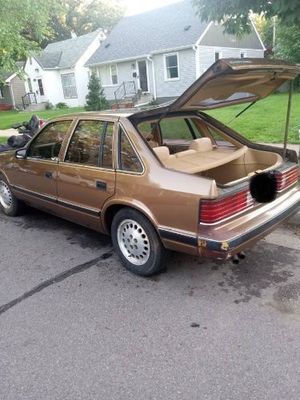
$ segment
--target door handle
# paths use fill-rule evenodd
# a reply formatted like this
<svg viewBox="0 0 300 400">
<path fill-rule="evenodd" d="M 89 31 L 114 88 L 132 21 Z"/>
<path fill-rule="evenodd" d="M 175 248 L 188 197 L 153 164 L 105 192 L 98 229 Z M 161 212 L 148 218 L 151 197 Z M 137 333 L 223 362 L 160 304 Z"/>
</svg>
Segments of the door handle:
<svg viewBox="0 0 300 400">
<path fill-rule="evenodd" d="M 49 179 L 52 179 L 53 175 L 51 171 L 45 171 L 45 177 Z"/>
<path fill-rule="evenodd" d="M 106 182 L 100 181 L 96 181 L 96 187 L 99 191 L 100 190 L 106 191 L 107 187 L 107 186 Z"/>
</svg>

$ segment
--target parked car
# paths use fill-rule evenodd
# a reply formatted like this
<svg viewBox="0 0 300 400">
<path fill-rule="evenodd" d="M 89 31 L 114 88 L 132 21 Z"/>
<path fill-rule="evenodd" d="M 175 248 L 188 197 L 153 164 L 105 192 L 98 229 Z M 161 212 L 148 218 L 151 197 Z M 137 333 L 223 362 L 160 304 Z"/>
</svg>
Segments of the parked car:
<svg viewBox="0 0 300 400">
<path fill-rule="evenodd" d="M 218 61 L 173 103 L 147 110 L 83 113 L 58 118 L 51 121 L 30 141 L 26 148 L 0 155 L 0 202 L 2 211 L 9 216 L 14 216 L 21 212 L 25 203 L 112 236 L 113 245 L 126 268 L 139 275 L 149 276 L 162 270 L 167 249 L 219 259 L 229 259 L 250 247 L 298 209 L 300 205 L 300 191 L 298 185 L 298 166 L 296 153 L 288 150 L 285 155 L 281 149 L 255 144 L 205 113 L 204 110 L 263 99 L 286 81 L 293 80 L 300 72 L 299 67 L 282 62 L 259 59 L 229 59 Z"/>
</svg>

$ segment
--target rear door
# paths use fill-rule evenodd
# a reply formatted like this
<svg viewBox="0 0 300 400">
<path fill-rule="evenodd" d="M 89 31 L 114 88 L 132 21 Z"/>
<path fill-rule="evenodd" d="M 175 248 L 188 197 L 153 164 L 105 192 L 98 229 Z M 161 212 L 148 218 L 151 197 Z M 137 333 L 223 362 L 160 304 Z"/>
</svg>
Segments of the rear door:
<svg viewBox="0 0 300 400">
<path fill-rule="evenodd" d="M 114 122 L 105 120 L 80 119 L 77 124 L 62 159 L 59 164 L 58 179 L 58 200 L 59 204 L 64 210 L 64 217 L 95 229 L 101 229 L 100 224 L 100 215 L 103 205 L 108 198 L 114 195 L 115 191 L 115 170 L 113 149 L 114 135 Z"/>
</svg>

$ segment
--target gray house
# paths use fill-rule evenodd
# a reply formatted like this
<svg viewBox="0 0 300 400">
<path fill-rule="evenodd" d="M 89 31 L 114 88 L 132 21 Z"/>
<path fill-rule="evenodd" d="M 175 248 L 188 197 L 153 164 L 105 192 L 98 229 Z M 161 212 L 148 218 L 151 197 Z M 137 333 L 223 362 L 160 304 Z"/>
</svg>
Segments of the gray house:
<svg viewBox="0 0 300 400">
<path fill-rule="evenodd" d="M 17 75 L 17 72 L 8 72 L 2 74 L 0 78 L 1 78 L 0 91 L 0 110 L 7 110 L 15 108 L 23 108 L 22 101 L 22 97 L 26 94 L 25 85 L 25 81 Z M 17 64 L 21 71 L 23 67 L 23 63 L 17 63 Z"/>
<path fill-rule="evenodd" d="M 129 91 L 133 86 L 143 92 L 149 93 L 151 97 L 162 101 L 176 97 L 188 87 L 218 58 L 237 57 L 244 57 L 263 58 L 265 48 L 254 26 L 252 32 L 247 36 L 240 39 L 235 36 L 223 33 L 223 28 L 212 22 L 204 24 L 196 14 L 190 0 L 184 0 L 164 7 L 136 15 L 124 17 L 116 26 L 103 43 L 87 61 L 86 66 L 100 77 L 106 95 L 109 100 L 124 96 L 124 90 Z"/>
</svg>

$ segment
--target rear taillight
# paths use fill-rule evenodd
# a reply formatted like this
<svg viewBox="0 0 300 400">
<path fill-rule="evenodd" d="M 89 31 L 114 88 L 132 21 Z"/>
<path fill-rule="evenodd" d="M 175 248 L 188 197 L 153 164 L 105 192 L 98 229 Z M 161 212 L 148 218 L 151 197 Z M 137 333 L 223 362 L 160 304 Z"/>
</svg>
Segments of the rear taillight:
<svg viewBox="0 0 300 400">
<path fill-rule="evenodd" d="M 299 169 L 297 166 L 285 171 L 276 173 L 276 188 L 278 192 L 283 190 L 294 184 L 298 181 L 299 175 Z"/>
<path fill-rule="evenodd" d="M 245 210 L 253 206 L 254 202 L 249 190 L 245 190 L 219 200 L 201 200 L 200 207 L 200 222 L 203 223 L 212 224 L 227 218 Z"/>
</svg>

